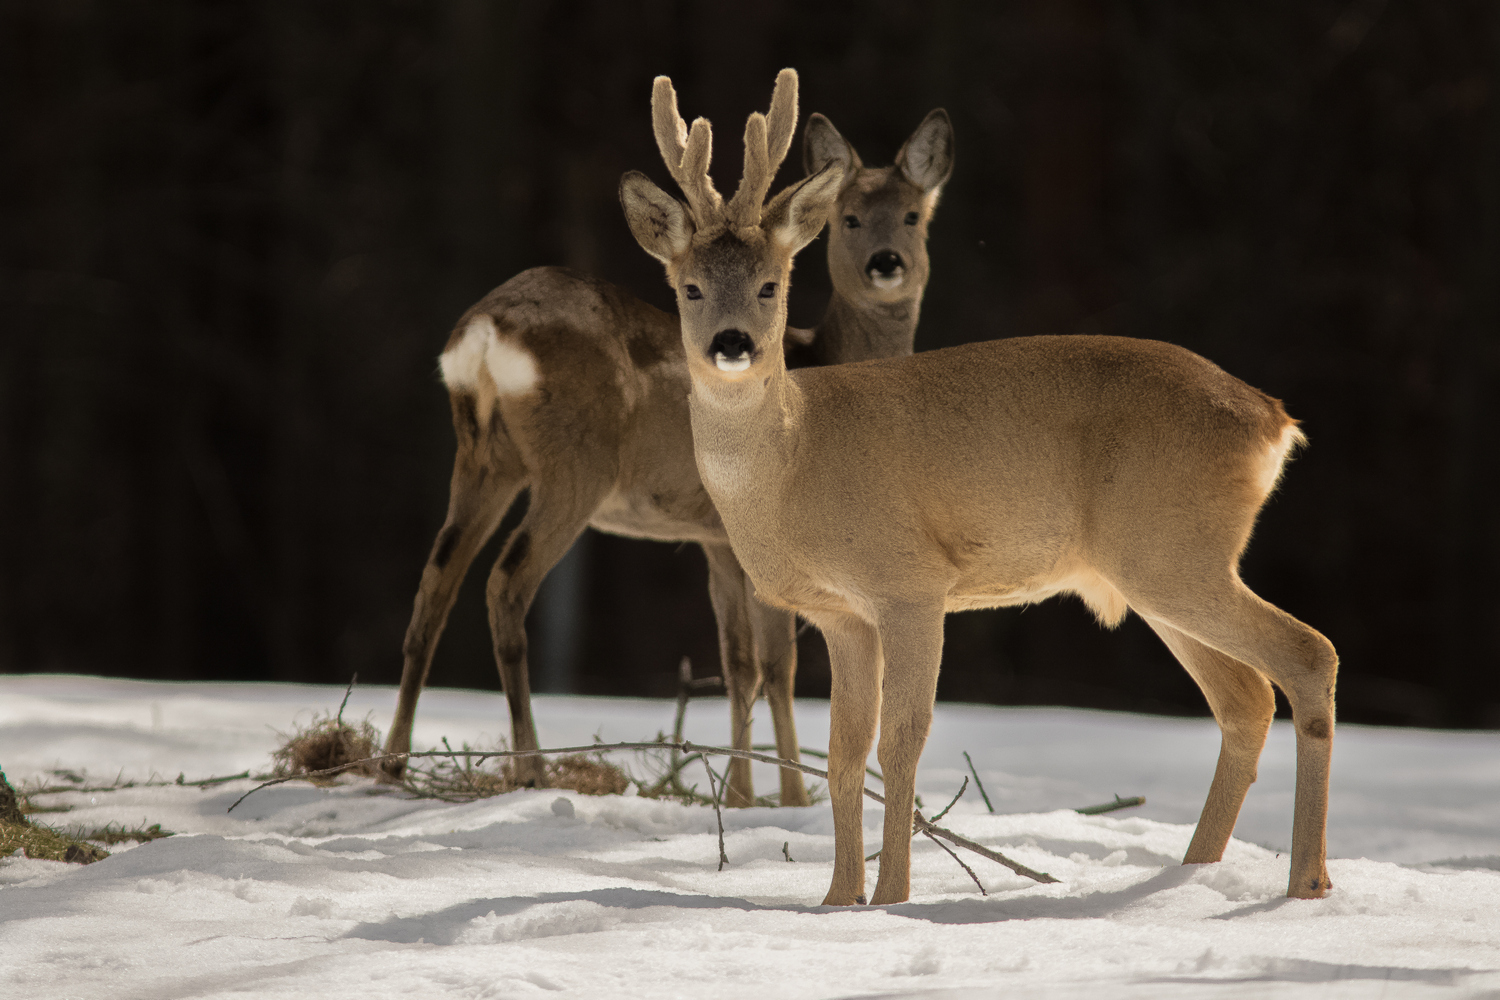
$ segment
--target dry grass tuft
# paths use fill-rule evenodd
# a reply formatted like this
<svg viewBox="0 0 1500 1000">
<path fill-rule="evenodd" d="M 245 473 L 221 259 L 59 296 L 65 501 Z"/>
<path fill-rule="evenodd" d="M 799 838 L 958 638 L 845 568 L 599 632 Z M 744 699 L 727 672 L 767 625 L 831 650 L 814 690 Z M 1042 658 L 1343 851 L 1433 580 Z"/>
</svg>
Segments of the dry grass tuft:
<svg viewBox="0 0 1500 1000">
<path fill-rule="evenodd" d="M 545 767 L 546 785 L 551 788 L 568 789 L 587 795 L 620 795 L 631 785 L 631 780 L 622 769 L 599 758 L 583 754 L 576 754 L 548 762 Z"/>
<path fill-rule="evenodd" d="M 28 858 L 87 864 L 109 856 L 109 852 L 93 845 L 77 841 L 49 828 L 28 823 L 0 822 L 0 856 L 8 856 L 21 849 Z"/>
<path fill-rule="evenodd" d="M 282 734 L 284 742 L 273 754 L 274 774 L 279 777 L 302 775 L 337 767 L 380 755 L 380 734 L 367 719 L 356 726 L 344 723 L 340 716 L 315 716 L 309 726 L 300 728 L 290 735 Z M 376 763 L 357 764 L 344 772 L 379 778 L 381 773 Z M 315 784 L 332 784 L 339 775 L 310 777 Z"/>
<path fill-rule="evenodd" d="M 409 766 L 404 779 L 404 787 L 414 795 L 448 801 L 469 801 L 508 793 L 531 785 L 518 780 L 514 760 L 496 759 L 475 763 L 471 757 L 433 758 L 429 767 Z M 633 782 L 625 772 L 594 755 L 577 754 L 545 761 L 539 787 L 573 790 L 586 795 L 622 794 Z M 464 743 L 461 751 L 475 749 Z M 445 739 L 444 746 L 451 750 Z"/>
<path fill-rule="evenodd" d="M 109 856 L 109 852 L 89 844 L 80 842 L 49 828 L 32 824 L 24 815 L 25 803 L 0 771 L 0 857 L 8 856 L 20 850 L 29 858 L 61 861 L 87 864 Z"/>
</svg>

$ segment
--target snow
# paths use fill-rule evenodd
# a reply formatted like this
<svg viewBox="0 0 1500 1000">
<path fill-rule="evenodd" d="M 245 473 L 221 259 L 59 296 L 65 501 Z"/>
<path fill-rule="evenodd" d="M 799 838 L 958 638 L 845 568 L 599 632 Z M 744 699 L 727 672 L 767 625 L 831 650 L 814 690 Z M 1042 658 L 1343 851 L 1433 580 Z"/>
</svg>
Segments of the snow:
<svg viewBox="0 0 1500 1000">
<path fill-rule="evenodd" d="M 253 782 L 52 795 L 70 825 L 159 823 L 178 834 L 83 867 L 16 857 L 0 860 L 0 997 L 510 997 L 791 998 L 893 996 L 961 1000 L 997 997 L 1500 997 L 1500 735 L 1341 726 L 1335 741 L 1329 868 L 1336 888 L 1322 901 L 1284 899 L 1294 762 L 1291 730 L 1277 724 L 1224 863 L 1180 866 L 1218 751 L 1213 722 L 1069 710 L 940 705 L 918 783 L 929 809 L 952 797 L 972 756 L 997 811 L 991 816 L 971 788 L 943 824 L 1063 880 L 1040 886 L 970 854 L 988 897 L 930 840 L 913 843 L 913 900 L 895 907 L 818 907 L 831 873 L 832 825 L 828 807 L 725 811 L 728 866 L 719 872 L 712 810 L 634 798 L 532 790 L 462 805 L 404 798 L 361 780 L 329 789 L 293 783 L 257 792 L 231 814 L 224 809 Z M 279 731 L 337 706 L 343 689 L 320 686 L 143 682 L 51 675 L 0 675 L 0 763 L 14 783 L 60 768 L 88 771 L 91 781 L 185 774 L 188 780 L 266 768 Z M 545 746 L 646 738 L 671 725 L 673 705 L 659 701 L 539 696 L 535 705 Z M 492 743 L 506 717 L 501 696 L 481 691 L 428 690 L 418 712 L 415 743 Z M 687 737 L 710 744 L 728 738 L 725 703 L 702 699 L 689 709 Z M 358 688 L 344 715 L 388 726 L 395 690 Z M 827 702 L 798 702 L 802 744 L 826 746 Z M 1071 811 L 1118 795 L 1147 795 L 1146 807 L 1092 818 Z M 867 852 L 878 846 L 881 810 L 866 803 Z M 758 788 L 776 787 L 771 769 L 756 767 Z"/>
</svg>

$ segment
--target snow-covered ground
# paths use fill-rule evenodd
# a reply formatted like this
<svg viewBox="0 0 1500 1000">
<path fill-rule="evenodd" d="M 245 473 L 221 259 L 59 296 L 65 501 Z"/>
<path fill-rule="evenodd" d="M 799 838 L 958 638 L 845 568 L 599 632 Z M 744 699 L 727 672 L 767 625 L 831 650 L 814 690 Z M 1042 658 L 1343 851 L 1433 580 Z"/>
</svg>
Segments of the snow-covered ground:
<svg viewBox="0 0 1500 1000">
<path fill-rule="evenodd" d="M 1090 712 L 939 705 L 918 788 L 931 809 L 958 789 L 970 751 L 997 811 L 991 816 L 972 788 L 943 823 L 1063 881 L 1040 886 L 970 854 L 988 897 L 931 841 L 915 842 L 912 902 L 893 907 L 819 908 L 833 858 L 829 807 L 726 811 L 728 866 L 719 873 L 712 810 L 633 798 L 532 790 L 463 805 L 405 799 L 361 781 L 325 790 L 298 783 L 260 791 L 229 815 L 224 809 L 252 784 L 242 780 L 208 790 L 174 786 L 50 797 L 73 812 L 39 817 L 81 825 L 159 823 L 179 836 L 124 850 L 87 868 L 18 857 L 0 860 L 0 998 L 396 997 L 785 998 L 901 996 L 962 1000 L 985 997 L 1500 997 L 1500 735 L 1344 727 L 1337 733 L 1329 836 L 1333 892 L 1321 902 L 1284 899 L 1294 763 L 1291 731 L 1278 723 L 1223 864 L 1178 866 L 1212 773 L 1219 740 L 1211 722 Z M 299 685 L 184 684 L 0 675 L 0 765 L 16 784 L 63 767 L 100 779 L 222 775 L 266 768 L 279 731 L 337 705 L 343 689 Z M 671 725 L 670 702 L 540 696 L 535 707 L 544 746 L 646 738 Z M 415 741 L 489 743 L 503 730 L 503 698 L 489 693 L 431 689 L 422 698 Z M 708 744 L 727 740 L 725 703 L 702 699 L 689 710 L 687 737 Z M 393 689 L 358 688 L 344 716 L 389 724 Z M 798 704 L 802 744 L 826 746 L 827 703 Z M 1092 818 L 1070 811 L 1118 795 L 1147 795 L 1145 808 Z M 867 850 L 877 847 L 882 811 L 866 803 Z M 776 787 L 769 767 L 755 772 L 762 791 Z"/>
</svg>

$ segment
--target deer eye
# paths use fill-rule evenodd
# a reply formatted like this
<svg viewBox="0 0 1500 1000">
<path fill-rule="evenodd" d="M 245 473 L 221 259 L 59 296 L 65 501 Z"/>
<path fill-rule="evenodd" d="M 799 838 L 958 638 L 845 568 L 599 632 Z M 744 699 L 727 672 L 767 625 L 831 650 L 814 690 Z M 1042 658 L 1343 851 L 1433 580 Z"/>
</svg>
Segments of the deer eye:
<svg viewBox="0 0 1500 1000">
<path fill-rule="evenodd" d="M 853 215 L 846 215 L 843 220 L 846 228 L 851 229 L 859 228 L 861 224 L 857 217 Z"/>
<path fill-rule="evenodd" d="M 685 297 L 689 300 L 698 300 L 702 298 L 702 293 L 698 286 L 692 284 L 688 284 L 684 287 Z"/>
<path fill-rule="evenodd" d="M 777 286 L 775 282 L 766 282 L 759 291 L 759 298 L 774 298 L 776 293 Z"/>
<path fill-rule="evenodd" d="M 919 214 L 914 211 L 907 213 L 904 220 L 906 225 L 915 226 L 919 220 Z"/>
</svg>

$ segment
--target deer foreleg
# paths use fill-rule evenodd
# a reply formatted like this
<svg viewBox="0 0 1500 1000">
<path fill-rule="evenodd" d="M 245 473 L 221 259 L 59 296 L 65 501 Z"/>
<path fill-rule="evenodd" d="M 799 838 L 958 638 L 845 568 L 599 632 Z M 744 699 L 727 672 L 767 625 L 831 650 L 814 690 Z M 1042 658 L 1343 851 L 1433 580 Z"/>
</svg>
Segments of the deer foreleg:
<svg viewBox="0 0 1500 1000">
<path fill-rule="evenodd" d="M 864 841 L 862 819 L 865 768 L 880 713 L 882 670 L 880 640 L 873 626 L 850 615 L 837 618 L 822 617 L 815 621 L 823 632 L 829 648 L 832 677 L 828 771 L 835 832 L 835 861 L 832 881 L 824 905 L 865 904 Z"/>
<path fill-rule="evenodd" d="M 910 859 L 917 766 L 930 729 L 943 640 L 943 609 L 940 602 L 935 608 L 903 608 L 881 615 L 880 640 L 885 665 L 878 755 L 884 779 L 886 805 L 878 882 L 871 904 L 901 903 L 910 897 Z"/>
</svg>

